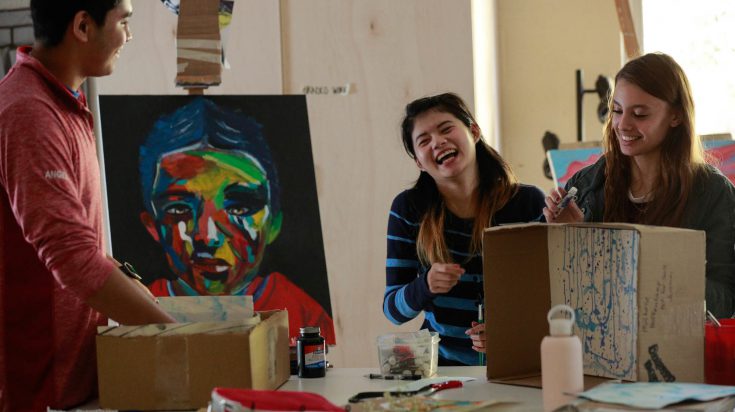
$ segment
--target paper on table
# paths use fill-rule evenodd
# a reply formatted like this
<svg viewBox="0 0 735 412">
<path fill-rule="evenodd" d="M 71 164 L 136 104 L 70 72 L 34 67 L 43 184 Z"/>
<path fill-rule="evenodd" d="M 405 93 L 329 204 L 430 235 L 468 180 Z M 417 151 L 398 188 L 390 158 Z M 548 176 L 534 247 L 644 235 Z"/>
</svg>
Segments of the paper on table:
<svg viewBox="0 0 735 412">
<path fill-rule="evenodd" d="M 735 395 L 735 387 L 700 384 L 672 383 L 609 383 L 600 385 L 592 389 L 579 394 L 577 396 L 599 402 L 611 403 L 642 408 L 662 408 L 669 405 L 689 400 L 700 401 L 707 401 L 723 397 Z"/>
<path fill-rule="evenodd" d="M 250 319 L 254 313 L 252 296 L 179 296 L 175 297 L 163 297 L 159 298 L 159 306 L 173 317 L 178 322 L 212 322 Z"/>
</svg>

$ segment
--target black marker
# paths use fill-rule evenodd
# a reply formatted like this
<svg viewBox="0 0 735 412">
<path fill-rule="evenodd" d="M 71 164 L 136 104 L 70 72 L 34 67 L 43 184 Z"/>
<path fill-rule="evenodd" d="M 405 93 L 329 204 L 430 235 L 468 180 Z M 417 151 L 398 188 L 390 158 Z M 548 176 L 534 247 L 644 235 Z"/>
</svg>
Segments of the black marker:
<svg viewBox="0 0 735 412">
<path fill-rule="evenodd" d="M 388 375 L 376 374 L 372 373 L 367 376 L 369 379 L 373 379 L 396 380 L 418 380 L 423 377 L 420 375 Z"/>
</svg>

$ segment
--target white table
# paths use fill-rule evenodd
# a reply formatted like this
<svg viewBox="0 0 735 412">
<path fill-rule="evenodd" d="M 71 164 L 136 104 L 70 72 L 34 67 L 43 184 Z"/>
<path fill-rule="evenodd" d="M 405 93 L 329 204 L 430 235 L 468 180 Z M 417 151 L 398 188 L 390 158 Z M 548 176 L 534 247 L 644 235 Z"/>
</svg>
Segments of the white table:
<svg viewBox="0 0 735 412">
<path fill-rule="evenodd" d="M 487 400 L 501 400 L 515 402 L 497 406 L 497 410 L 516 411 L 542 411 L 542 397 L 540 389 L 491 383 L 485 379 L 486 367 L 439 367 L 437 376 L 475 377 L 474 381 L 465 382 L 462 388 L 444 390 L 437 392 L 432 396 L 439 399 L 480 401 Z M 359 392 L 386 390 L 400 383 L 409 381 L 399 381 L 375 379 L 368 379 L 365 375 L 377 372 L 375 368 L 333 368 L 328 370 L 325 378 L 300 378 L 293 376 L 283 385 L 278 389 L 283 390 L 314 392 L 323 396 L 336 405 L 346 405 L 349 398 Z"/>
<path fill-rule="evenodd" d="M 463 367 L 439 367 L 437 377 L 473 377 L 477 380 L 464 382 L 462 388 L 448 389 L 437 392 L 431 396 L 439 399 L 481 401 L 488 400 L 509 401 L 507 403 L 493 407 L 493 411 L 542 411 L 542 397 L 540 389 L 509 385 L 498 384 L 487 382 L 485 375 L 486 367 Z M 329 368 L 325 378 L 299 378 L 294 374 L 278 390 L 305 391 L 320 394 L 336 405 L 343 406 L 348 404 L 348 399 L 359 392 L 388 390 L 402 383 L 408 383 L 413 381 L 402 381 L 375 379 L 368 379 L 365 375 L 378 372 L 373 368 Z M 98 405 L 96 400 L 76 410 L 81 411 L 97 410 Z"/>
</svg>

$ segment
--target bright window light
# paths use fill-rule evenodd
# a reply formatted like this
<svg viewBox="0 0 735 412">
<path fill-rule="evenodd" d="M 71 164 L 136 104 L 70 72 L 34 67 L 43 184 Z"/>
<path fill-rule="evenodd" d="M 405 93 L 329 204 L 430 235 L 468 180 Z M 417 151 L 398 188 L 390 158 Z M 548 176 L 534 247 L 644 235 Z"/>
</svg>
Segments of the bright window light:
<svg viewBox="0 0 735 412">
<path fill-rule="evenodd" d="M 691 85 L 695 104 L 697 132 L 701 134 L 728 133 L 735 135 L 735 0 L 643 0 L 643 48 L 645 52 L 659 51 L 669 54 L 681 65 L 688 77 Z"/>
</svg>

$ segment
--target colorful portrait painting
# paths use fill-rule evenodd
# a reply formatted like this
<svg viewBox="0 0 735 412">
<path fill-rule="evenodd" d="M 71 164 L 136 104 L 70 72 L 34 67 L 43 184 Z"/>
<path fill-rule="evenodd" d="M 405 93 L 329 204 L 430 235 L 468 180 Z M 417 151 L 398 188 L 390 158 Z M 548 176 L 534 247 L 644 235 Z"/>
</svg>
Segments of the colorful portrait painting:
<svg viewBox="0 0 735 412">
<path fill-rule="evenodd" d="M 115 257 L 134 264 L 155 296 L 252 295 L 256 310 L 288 309 L 291 337 L 297 337 L 301 326 L 318 326 L 329 344 L 335 343 L 305 99 L 301 96 L 100 96 L 100 105 L 104 160 L 112 249 Z"/>
</svg>

